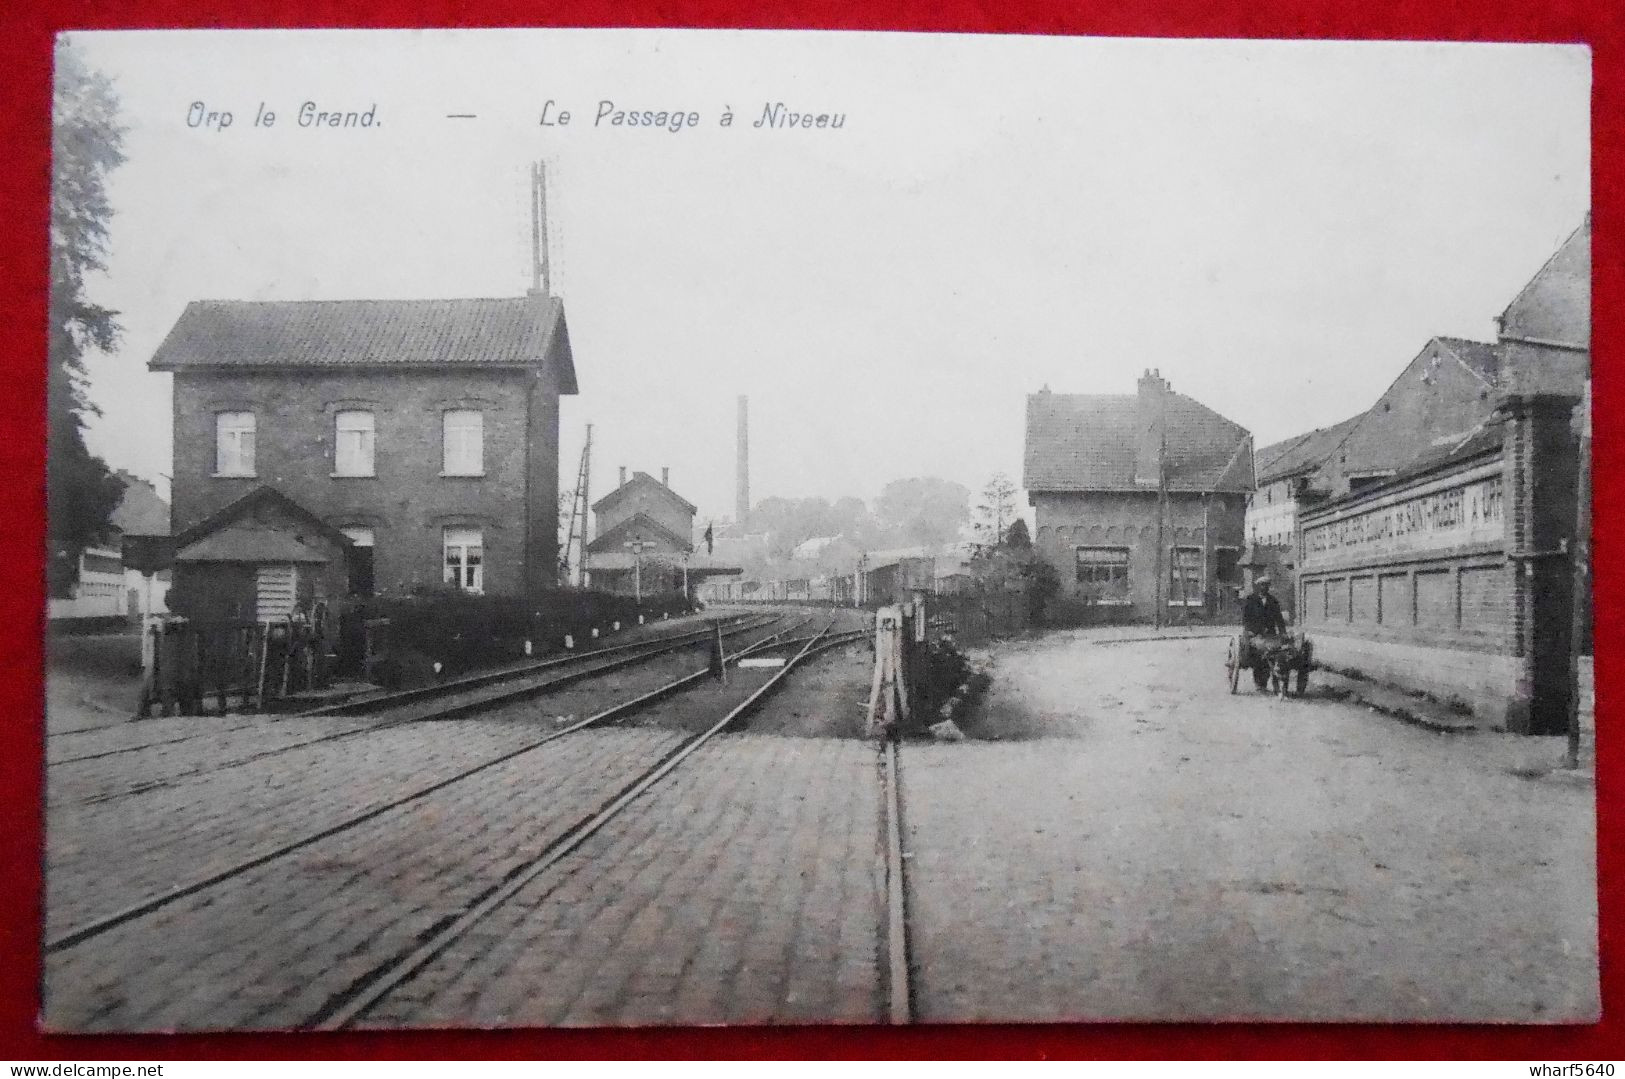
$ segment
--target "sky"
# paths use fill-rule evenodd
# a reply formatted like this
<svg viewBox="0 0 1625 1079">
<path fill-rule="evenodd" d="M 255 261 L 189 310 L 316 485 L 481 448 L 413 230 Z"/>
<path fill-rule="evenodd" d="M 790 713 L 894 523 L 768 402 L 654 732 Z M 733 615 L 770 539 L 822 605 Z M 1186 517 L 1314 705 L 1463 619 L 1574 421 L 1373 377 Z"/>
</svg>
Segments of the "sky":
<svg viewBox="0 0 1625 1079">
<path fill-rule="evenodd" d="M 93 452 L 168 489 L 171 380 L 145 366 L 189 300 L 515 296 L 530 286 L 529 163 L 546 161 L 553 288 L 565 304 L 581 391 L 562 406 L 562 482 L 571 483 L 586 423 L 593 424 L 593 491 L 608 490 L 619 466 L 660 474 L 710 518 L 732 515 L 735 397 L 750 395 L 752 497 L 874 497 L 891 478 L 934 474 L 979 490 L 996 471 L 1021 481 L 1025 395 L 1038 391 L 1130 394 L 1145 367 L 1268 443 L 1342 420 L 1371 404 L 1433 335 L 1494 339 L 1494 319 L 1589 209 L 1590 51 L 1582 46 L 1400 43 L 1237 42 L 801 32 L 479 30 L 475 31 L 125 32 L 70 35 L 90 65 L 111 77 L 120 98 L 127 162 L 111 175 L 111 258 L 89 294 L 123 314 L 120 348 L 90 361 Z M 755 127 L 768 102 L 845 118 L 839 129 Z M 698 126 L 672 130 L 610 123 L 622 110 L 699 113 Z M 372 112 L 372 127 L 300 127 L 302 103 L 321 110 Z M 188 123 L 229 110 L 231 126 Z M 276 124 L 253 124 L 263 102 Z"/>
</svg>

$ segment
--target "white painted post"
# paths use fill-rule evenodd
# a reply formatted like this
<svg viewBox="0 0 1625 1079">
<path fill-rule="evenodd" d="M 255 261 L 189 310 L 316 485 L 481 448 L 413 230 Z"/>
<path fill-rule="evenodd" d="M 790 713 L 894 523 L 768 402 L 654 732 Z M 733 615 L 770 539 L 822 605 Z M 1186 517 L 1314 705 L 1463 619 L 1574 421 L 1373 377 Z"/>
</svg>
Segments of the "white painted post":
<svg viewBox="0 0 1625 1079">
<path fill-rule="evenodd" d="M 564 646 L 566 650 L 573 650 L 574 645 L 573 640 L 573 636 L 567 633 L 564 638 Z"/>
</svg>

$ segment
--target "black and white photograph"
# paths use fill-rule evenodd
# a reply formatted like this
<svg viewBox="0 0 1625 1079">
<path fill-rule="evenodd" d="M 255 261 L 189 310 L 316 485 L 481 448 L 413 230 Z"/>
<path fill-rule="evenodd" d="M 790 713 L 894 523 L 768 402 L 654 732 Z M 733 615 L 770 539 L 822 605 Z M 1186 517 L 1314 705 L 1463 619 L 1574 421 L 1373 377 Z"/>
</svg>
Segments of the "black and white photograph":
<svg viewBox="0 0 1625 1079">
<path fill-rule="evenodd" d="M 73 31 L 56 38 L 51 164 L 41 1028 L 55 1033 L 1100 1022 L 1593 1024 L 1600 1016 L 1591 552 L 1591 52 L 1584 44 L 1218 40 L 802 31 L 488 29 Z"/>
</svg>

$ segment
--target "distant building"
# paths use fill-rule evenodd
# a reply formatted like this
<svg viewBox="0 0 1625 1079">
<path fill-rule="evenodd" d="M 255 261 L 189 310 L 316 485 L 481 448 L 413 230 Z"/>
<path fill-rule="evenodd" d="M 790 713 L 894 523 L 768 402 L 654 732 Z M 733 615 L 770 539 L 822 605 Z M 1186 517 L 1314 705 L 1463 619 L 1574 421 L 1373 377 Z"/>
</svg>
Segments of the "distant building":
<svg viewBox="0 0 1625 1079">
<path fill-rule="evenodd" d="M 1140 378 L 1136 395 L 1057 394 L 1046 389 L 1028 397 L 1024 482 L 1036 514 L 1035 548 L 1059 573 L 1063 594 L 1050 606 L 1055 616 L 1081 621 L 1153 621 L 1161 614 L 1164 619 L 1232 617 L 1236 610 L 1247 495 L 1254 485 L 1251 440 L 1247 430 L 1171 388 L 1158 372 L 1148 371 Z"/>
<path fill-rule="evenodd" d="M 1299 500 L 1307 494 L 1310 477 L 1324 464 L 1362 416 L 1356 416 L 1330 427 L 1322 428 L 1255 450 L 1255 490 L 1249 495 L 1245 528 L 1248 545 L 1290 547 L 1294 541 Z"/>
<path fill-rule="evenodd" d="M 363 596 L 438 587 L 517 595 L 535 595 L 557 585 L 559 397 L 578 390 L 562 302 L 533 293 L 519 298 L 387 301 L 255 302 L 200 301 L 189 304 L 148 366 L 174 376 L 173 526 L 181 534 L 267 486 L 349 539 L 342 592 Z"/>
<path fill-rule="evenodd" d="M 170 507 L 151 483 L 121 469 L 114 474 L 125 484 L 120 500 L 110 516 L 111 533 L 107 543 L 85 549 L 80 556 L 77 581 L 71 596 L 50 599 L 48 613 L 50 618 L 124 617 L 133 621 L 146 613 L 164 613 L 170 575 L 167 569 L 149 578 L 133 568 L 124 557 L 125 542 L 165 536 L 169 533 Z"/>
<path fill-rule="evenodd" d="M 1563 731 L 1569 706 L 1578 456 L 1574 411 L 1583 398 L 1589 366 L 1590 221 L 1588 216 L 1500 316 L 1501 336 L 1494 345 L 1447 338 L 1433 339 L 1348 434 L 1311 482 L 1330 497 L 1299 512 L 1297 599 L 1321 662 L 1460 702 L 1492 724 L 1528 734 Z"/>
<path fill-rule="evenodd" d="M 1306 481 L 1307 494 L 1322 498 L 1339 498 L 1392 478 L 1418 460 L 1447 452 L 1474 435 L 1494 413 L 1503 378 L 1501 349 L 1496 344 L 1438 336 L 1427 343 L 1372 406 L 1349 423 L 1341 438 Z"/>
<path fill-rule="evenodd" d="M 682 590 L 683 566 L 693 553 L 693 523 L 696 507 L 668 487 L 669 471 L 663 469 L 658 481 L 645 472 L 635 472 L 629 481 L 622 467 L 617 487 L 594 504 L 596 538 L 587 546 L 587 564 L 592 588 L 627 594 L 640 590 L 645 594 Z"/>
</svg>

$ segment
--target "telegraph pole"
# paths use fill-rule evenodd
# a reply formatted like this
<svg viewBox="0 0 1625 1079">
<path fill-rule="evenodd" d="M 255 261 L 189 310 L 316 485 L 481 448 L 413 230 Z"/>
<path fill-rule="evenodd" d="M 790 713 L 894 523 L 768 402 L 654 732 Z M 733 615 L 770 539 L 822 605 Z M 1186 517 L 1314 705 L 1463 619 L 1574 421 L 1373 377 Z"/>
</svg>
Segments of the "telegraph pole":
<svg viewBox="0 0 1625 1079">
<path fill-rule="evenodd" d="M 531 169 L 532 262 L 532 281 L 531 292 L 536 295 L 545 296 L 551 295 L 548 247 L 545 162 L 533 162 Z"/>
<path fill-rule="evenodd" d="M 1165 569 L 1165 526 L 1168 502 L 1166 455 L 1166 389 L 1158 394 L 1159 407 L 1158 424 L 1159 441 L 1158 458 L 1158 513 L 1156 543 L 1156 562 L 1157 582 L 1154 591 L 1154 627 L 1160 629 L 1164 624 L 1165 606 L 1164 593 L 1167 583 Z"/>
</svg>

